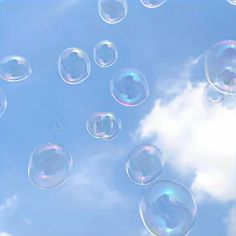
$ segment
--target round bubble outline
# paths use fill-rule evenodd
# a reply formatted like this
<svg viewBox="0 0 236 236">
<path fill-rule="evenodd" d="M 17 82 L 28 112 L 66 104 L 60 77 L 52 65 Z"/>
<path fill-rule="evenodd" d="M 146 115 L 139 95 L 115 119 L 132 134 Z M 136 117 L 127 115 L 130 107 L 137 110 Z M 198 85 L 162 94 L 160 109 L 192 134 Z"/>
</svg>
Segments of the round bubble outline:
<svg viewBox="0 0 236 236">
<path fill-rule="evenodd" d="M 145 7 L 151 9 L 159 8 L 160 7 L 167 2 L 167 0 L 163 0 L 163 2 L 162 2 L 157 5 L 155 5 L 148 3 L 146 3 L 145 5 L 144 0 L 140 0 L 141 4 Z"/>
<path fill-rule="evenodd" d="M 0 97 L 1 97 L 5 100 L 1 101 L 0 99 L 0 105 L 4 105 L 3 106 L 2 112 L 0 109 L 0 118 L 3 116 L 8 106 L 8 102 L 7 97 L 3 89 L 0 88 Z"/>
</svg>

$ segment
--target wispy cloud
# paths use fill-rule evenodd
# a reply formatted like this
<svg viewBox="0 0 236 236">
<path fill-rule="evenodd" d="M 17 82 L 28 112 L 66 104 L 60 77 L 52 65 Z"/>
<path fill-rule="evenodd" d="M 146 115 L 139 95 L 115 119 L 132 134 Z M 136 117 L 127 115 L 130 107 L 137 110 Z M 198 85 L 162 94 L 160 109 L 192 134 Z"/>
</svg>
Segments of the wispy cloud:
<svg viewBox="0 0 236 236">
<path fill-rule="evenodd" d="M 12 235 L 6 232 L 0 232 L 0 236 L 12 236 Z"/>
<path fill-rule="evenodd" d="M 235 236 L 236 234 L 236 220 L 235 222 L 236 216 L 236 205 L 234 206 L 233 206 L 229 212 L 229 213 L 226 220 L 228 232 L 228 236 Z"/>
<path fill-rule="evenodd" d="M 0 204 L 0 212 L 2 212 L 6 210 L 11 209 L 16 207 L 18 202 L 18 198 L 15 194 L 14 196 L 6 198 L 4 201 L 4 203 Z"/>
</svg>

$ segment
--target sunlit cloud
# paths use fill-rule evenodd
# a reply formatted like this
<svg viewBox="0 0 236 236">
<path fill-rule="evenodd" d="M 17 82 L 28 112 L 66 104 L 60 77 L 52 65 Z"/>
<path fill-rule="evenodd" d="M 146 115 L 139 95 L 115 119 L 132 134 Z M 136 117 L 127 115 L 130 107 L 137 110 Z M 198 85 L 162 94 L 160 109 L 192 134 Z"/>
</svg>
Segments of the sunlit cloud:
<svg viewBox="0 0 236 236">
<path fill-rule="evenodd" d="M 6 232 L 0 232 L 0 236 L 12 236 L 12 235 Z"/>
</svg>

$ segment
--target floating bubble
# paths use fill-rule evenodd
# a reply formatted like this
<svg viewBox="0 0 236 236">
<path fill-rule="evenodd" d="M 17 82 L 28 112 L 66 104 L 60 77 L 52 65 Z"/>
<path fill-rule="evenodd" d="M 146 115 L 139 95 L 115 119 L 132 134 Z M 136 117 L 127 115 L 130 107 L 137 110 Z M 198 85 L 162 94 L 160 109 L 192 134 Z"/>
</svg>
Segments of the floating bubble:
<svg viewBox="0 0 236 236">
<path fill-rule="evenodd" d="M 26 79 L 31 75 L 32 71 L 29 61 L 23 57 L 16 55 L 11 55 L 13 56 L 8 56 L 4 58 L 0 61 L 0 77 L 6 81 L 11 82 L 16 82 L 21 81 Z"/>
<path fill-rule="evenodd" d="M 149 94 L 149 87 L 144 75 L 139 71 L 135 69 L 123 69 L 117 73 L 113 76 L 110 82 L 110 87 L 111 93 L 115 100 L 119 103 L 125 106 L 129 106 L 132 107 L 137 106 L 143 103 L 147 98 Z"/>
<path fill-rule="evenodd" d="M 230 4 L 235 5 L 236 5 L 236 0 L 227 0 Z"/>
<path fill-rule="evenodd" d="M 230 40 L 226 41 L 223 41 L 213 46 L 209 51 L 206 56 L 205 69 L 207 79 L 211 86 L 215 88 L 219 91 L 223 93 L 232 94 L 236 94 L 236 41 Z"/>
<path fill-rule="evenodd" d="M 157 8 L 164 4 L 167 0 L 140 0 L 140 1 L 145 7 L 150 8 Z"/>
<path fill-rule="evenodd" d="M 128 11 L 128 5 L 126 0 L 99 0 L 98 3 L 98 9 L 100 16 L 103 20 L 104 21 L 109 24 L 115 24 L 120 22 L 126 18 Z"/>
<path fill-rule="evenodd" d="M 98 113 L 94 113 L 86 123 L 86 127 L 89 134 L 93 137 L 104 140 L 111 140 L 115 138 L 120 133 L 122 126 L 120 119 L 112 113 L 108 112 L 96 112 Z"/>
<path fill-rule="evenodd" d="M 153 235 L 160 236 L 183 236 L 187 234 L 191 229 L 195 221 L 197 211 L 197 207 L 196 202 L 190 191 L 182 185 L 172 181 L 166 180 L 162 180 L 164 181 L 159 181 L 150 187 L 151 188 L 146 189 L 139 205 L 139 209 L 142 220 L 145 226 Z"/>
<path fill-rule="evenodd" d="M 117 61 L 118 57 L 118 53 L 116 45 L 110 41 L 106 40 L 104 40 L 97 43 L 94 48 L 94 59 L 97 65 L 101 66 L 102 67 L 107 67 L 111 66 Z"/>
<path fill-rule="evenodd" d="M 220 92 L 214 88 L 209 84 L 208 83 L 205 87 L 204 92 L 204 94 L 208 101 L 210 101 L 212 103 L 219 103 L 224 100 L 225 95 L 221 92 Z"/>
<path fill-rule="evenodd" d="M 55 144 L 49 143 L 42 145 L 35 148 L 30 158 L 28 166 L 28 175 L 31 182 L 36 186 L 43 189 L 50 188 L 54 188 L 59 186 L 63 184 L 69 176 L 71 171 L 72 165 L 72 159 L 66 149 L 59 145 Z"/>
<path fill-rule="evenodd" d="M 128 159 L 126 165 L 126 170 L 129 177 L 133 182 L 140 185 L 144 185 L 149 184 L 156 180 L 161 173 L 162 171 L 164 162 L 163 161 L 162 152 L 155 146 L 151 144 L 145 144 L 135 147 L 129 154 Z"/>
<path fill-rule="evenodd" d="M 69 84 L 77 84 L 82 82 L 88 78 L 90 74 L 91 69 L 90 60 L 87 54 L 82 50 L 78 48 L 68 48 L 62 52 L 59 58 L 58 63 L 58 69 L 61 77 L 64 81 L 65 82 Z"/>
<path fill-rule="evenodd" d="M 0 90 L 0 117 L 3 115 L 7 107 L 7 99 L 5 94 L 3 90 L 1 88 Z"/>
</svg>

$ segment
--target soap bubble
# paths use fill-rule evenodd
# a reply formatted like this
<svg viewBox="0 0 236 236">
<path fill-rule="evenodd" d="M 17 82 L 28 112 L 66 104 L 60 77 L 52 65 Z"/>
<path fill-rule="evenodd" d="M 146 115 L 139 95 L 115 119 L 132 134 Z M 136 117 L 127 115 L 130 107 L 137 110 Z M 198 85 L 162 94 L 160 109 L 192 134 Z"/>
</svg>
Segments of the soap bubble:
<svg viewBox="0 0 236 236">
<path fill-rule="evenodd" d="M 104 40 L 97 43 L 94 48 L 94 59 L 97 65 L 101 66 L 102 67 L 107 67 L 111 66 L 117 61 L 118 57 L 118 53 L 116 45 L 110 41 L 106 40 Z"/>
<path fill-rule="evenodd" d="M 208 83 L 205 87 L 204 92 L 204 94 L 208 101 L 210 101 L 212 103 L 219 103 L 224 100 L 225 95 L 214 88 L 209 84 Z"/>
<path fill-rule="evenodd" d="M 236 0 L 227 0 L 230 4 L 235 5 L 236 5 Z"/>
<path fill-rule="evenodd" d="M 156 180 L 161 173 L 162 171 L 164 162 L 163 161 L 162 152 L 155 146 L 151 144 L 143 144 L 134 148 L 129 154 L 128 159 L 126 165 L 126 170 L 129 177 L 134 183 L 141 185 L 149 184 Z"/>
<path fill-rule="evenodd" d="M 100 16 L 103 20 L 104 21 L 109 24 L 115 24 L 120 22 L 126 18 L 128 11 L 128 5 L 126 0 L 98 0 L 98 9 Z"/>
<path fill-rule="evenodd" d="M 112 113 L 108 112 L 96 112 L 98 113 L 94 113 L 86 123 L 86 127 L 89 134 L 93 137 L 104 140 L 111 140 L 113 139 L 120 133 L 122 126 L 120 119 Z"/>
<path fill-rule="evenodd" d="M 167 0 L 140 0 L 140 1 L 145 7 L 150 8 L 157 8 L 164 4 Z"/>
<path fill-rule="evenodd" d="M 70 155 L 65 148 L 59 145 L 55 144 L 48 143 L 43 145 L 42 145 L 35 148 L 30 158 L 28 166 L 28 175 L 31 182 L 36 186 L 43 189 L 49 188 L 53 188 L 57 187 L 61 185 L 66 181 L 70 174 L 72 166 L 72 159 Z"/>
<path fill-rule="evenodd" d="M 146 189 L 139 205 L 139 209 L 142 220 L 145 226 L 153 235 L 160 236 L 182 236 L 187 234 L 191 229 L 195 221 L 197 211 L 197 207 L 196 202 L 192 194 L 187 188 L 180 184 L 172 181 L 167 180 L 163 180 L 157 182 L 149 188 Z"/>
<path fill-rule="evenodd" d="M 125 106 L 129 106 L 132 107 L 137 106 L 143 103 L 147 98 L 149 94 L 149 87 L 144 75 L 139 71 L 135 69 L 123 69 L 117 73 L 113 76 L 110 82 L 110 87 L 111 93 L 115 100 L 119 103 Z"/>
<path fill-rule="evenodd" d="M 223 93 L 232 94 L 236 94 L 236 41 L 230 40 L 226 41 L 223 41 L 213 46 L 209 51 L 206 56 L 205 69 L 207 79 L 211 86 L 215 88 L 219 91 Z"/>
<path fill-rule="evenodd" d="M 32 71 L 31 66 L 28 60 L 23 57 L 16 55 L 11 55 L 13 56 L 8 56 L 0 60 L 0 77 L 4 80 L 10 82 L 16 82 L 21 81 L 26 79 L 31 75 Z"/>
<path fill-rule="evenodd" d="M 3 115 L 7 107 L 7 99 L 5 94 L 3 90 L 1 88 L 0 90 L 0 117 Z"/>
<path fill-rule="evenodd" d="M 61 77 L 66 83 L 71 84 L 77 84 L 82 82 L 88 78 L 90 74 L 91 69 L 90 60 L 87 54 L 82 50 L 78 48 L 67 48 L 67 49 L 63 51 L 59 57 L 58 64 L 58 69 Z"/>
</svg>

